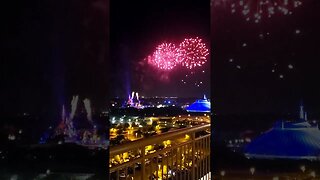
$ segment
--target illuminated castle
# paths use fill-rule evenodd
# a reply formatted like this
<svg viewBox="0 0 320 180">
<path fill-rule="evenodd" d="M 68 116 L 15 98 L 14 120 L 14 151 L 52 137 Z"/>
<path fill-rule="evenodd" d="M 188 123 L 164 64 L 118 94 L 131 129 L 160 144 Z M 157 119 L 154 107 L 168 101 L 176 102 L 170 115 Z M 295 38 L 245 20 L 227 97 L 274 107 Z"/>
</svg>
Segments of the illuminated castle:
<svg viewBox="0 0 320 180">
<path fill-rule="evenodd" d="M 140 103 L 139 96 L 138 92 L 132 92 L 131 96 L 130 97 L 130 93 L 128 99 L 126 103 L 126 106 L 138 108 L 142 108 L 142 105 Z"/>
<path fill-rule="evenodd" d="M 204 99 L 199 99 L 197 100 L 192 104 L 185 109 L 189 112 L 210 112 L 211 110 L 211 105 L 210 101 L 206 98 L 205 94 L 203 98 Z"/>
<path fill-rule="evenodd" d="M 79 97 L 79 96 L 73 96 L 71 103 L 71 111 L 69 115 L 67 115 L 64 104 L 62 108 L 62 113 L 61 120 L 59 124 L 56 129 L 56 134 L 62 134 L 67 135 L 68 138 L 74 138 L 78 136 L 77 133 L 77 129 L 79 129 L 79 124 L 76 129 L 75 122 L 75 117 L 78 105 Z M 86 128 L 90 129 L 95 126 L 92 118 L 92 111 L 91 104 L 90 100 L 86 98 L 83 101 L 87 116 L 86 115 L 86 120 L 85 122 L 81 122 L 81 124 L 90 125 L 87 127 L 86 125 Z M 79 123 L 79 118 L 78 120 L 78 125 Z"/>
</svg>

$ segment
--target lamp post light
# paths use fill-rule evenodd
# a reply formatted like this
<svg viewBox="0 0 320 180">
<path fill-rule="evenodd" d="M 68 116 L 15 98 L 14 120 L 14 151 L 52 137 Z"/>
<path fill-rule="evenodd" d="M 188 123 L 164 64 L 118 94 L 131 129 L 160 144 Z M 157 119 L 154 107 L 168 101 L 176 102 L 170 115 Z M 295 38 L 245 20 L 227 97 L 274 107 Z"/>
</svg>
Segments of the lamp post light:
<svg viewBox="0 0 320 180">
<path fill-rule="evenodd" d="M 223 179 L 225 175 L 226 172 L 223 170 L 220 172 L 220 174 L 222 178 L 220 179 Z"/>
<path fill-rule="evenodd" d="M 255 172 L 255 168 L 253 167 L 250 168 L 250 172 L 253 176 Z"/>
<path fill-rule="evenodd" d="M 304 173 L 306 169 L 306 168 L 303 164 L 301 167 L 300 165 L 300 170 Z"/>
<path fill-rule="evenodd" d="M 316 176 L 316 175 L 315 171 L 311 171 L 310 174 L 311 177 L 315 178 Z"/>
</svg>

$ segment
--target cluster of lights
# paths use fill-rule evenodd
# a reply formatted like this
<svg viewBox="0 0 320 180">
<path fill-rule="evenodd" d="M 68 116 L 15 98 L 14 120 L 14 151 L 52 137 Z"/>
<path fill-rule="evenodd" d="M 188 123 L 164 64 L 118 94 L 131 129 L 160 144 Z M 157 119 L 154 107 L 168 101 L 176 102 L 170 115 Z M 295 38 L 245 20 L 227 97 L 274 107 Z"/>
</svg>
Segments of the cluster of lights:
<svg viewBox="0 0 320 180">
<path fill-rule="evenodd" d="M 277 64 L 274 64 L 274 66 L 271 72 L 274 73 L 277 71 Z M 287 67 L 289 70 L 293 70 L 294 68 L 295 67 L 291 64 L 288 64 Z M 285 77 L 284 74 L 280 73 L 279 76 L 280 79 L 283 79 Z"/>
<path fill-rule="evenodd" d="M 264 17 L 270 18 L 276 14 L 277 13 L 279 13 L 285 15 L 290 15 L 292 14 L 292 10 L 302 5 L 302 2 L 299 0 L 243 0 L 237 1 L 239 0 L 233 0 L 230 5 L 231 9 L 231 13 L 235 14 L 235 13 L 239 12 L 240 13 L 245 17 L 246 21 L 254 21 L 255 23 L 259 23 Z"/>
<path fill-rule="evenodd" d="M 180 46 L 179 50 L 182 58 L 182 66 L 184 66 L 190 69 L 194 68 L 198 66 L 202 66 L 207 61 L 207 57 L 209 54 L 209 52 L 205 45 L 200 38 L 196 37 L 196 38 L 185 39 L 180 45 L 179 48 Z"/>
<path fill-rule="evenodd" d="M 148 56 L 148 62 L 160 69 L 163 70 L 170 70 L 174 68 L 180 60 L 180 56 L 178 48 L 176 48 L 174 44 L 170 43 L 162 43 L 156 47 L 156 51 L 150 56 Z"/>
<path fill-rule="evenodd" d="M 272 73 L 276 73 L 276 72 L 280 73 L 276 76 L 279 77 L 280 79 L 284 79 L 285 77 L 286 76 L 282 73 L 281 72 L 279 68 L 277 67 L 280 66 L 276 63 L 271 66 L 273 66 L 271 70 Z M 286 68 L 292 71 L 293 71 L 295 67 L 294 66 L 293 64 L 289 63 L 290 64 L 286 65 Z M 231 58 L 227 61 L 230 63 L 234 63 L 236 61 L 232 58 Z M 242 70 L 242 66 L 238 65 L 235 65 L 236 68 L 240 70 L 241 68 Z"/>
<path fill-rule="evenodd" d="M 197 37 L 195 38 L 186 39 L 180 43 L 179 47 L 177 47 L 171 43 L 163 43 L 157 46 L 155 52 L 147 58 L 148 63 L 162 70 L 171 70 L 179 64 L 190 69 L 192 69 L 198 66 L 202 66 L 207 60 L 207 56 L 209 55 L 209 51 L 206 47 L 205 43 L 203 43 L 201 39 Z"/>
<path fill-rule="evenodd" d="M 183 79 L 181 79 L 181 83 L 185 85 L 186 85 L 188 81 L 192 80 L 191 81 L 195 78 L 192 77 L 200 74 L 198 73 L 205 74 L 205 70 L 201 70 L 203 71 L 190 71 L 186 73 L 188 74 L 185 74 Z M 194 82 L 190 82 L 187 84 L 194 84 L 195 87 L 199 87 L 205 84 L 204 83 L 203 81 L 192 81 Z"/>
</svg>

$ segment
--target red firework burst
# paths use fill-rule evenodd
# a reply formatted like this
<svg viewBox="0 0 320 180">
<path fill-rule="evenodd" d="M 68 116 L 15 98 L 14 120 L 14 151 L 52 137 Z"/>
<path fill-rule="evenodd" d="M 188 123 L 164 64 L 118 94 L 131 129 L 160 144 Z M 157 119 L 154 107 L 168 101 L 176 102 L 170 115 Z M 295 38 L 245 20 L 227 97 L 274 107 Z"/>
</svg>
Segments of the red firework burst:
<svg viewBox="0 0 320 180">
<path fill-rule="evenodd" d="M 202 39 L 201 39 L 197 37 L 195 38 L 185 39 L 181 44 L 180 42 L 179 51 L 180 58 L 179 59 L 182 64 L 182 66 L 184 66 L 190 69 L 194 68 L 198 66 L 202 66 L 207 60 L 207 56 L 209 55 L 209 51 L 206 47 L 205 43 L 202 42 Z"/>
<path fill-rule="evenodd" d="M 153 65 L 162 70 L 172 70 L 177 64 L 178 63 L 181 56 L 180 56 L 178 48 L 176 48 L 174 44 L 170 43 L 162 43 L 156 47 L 156 51 L 154 52 L 152 56 L 148 56 L 148 62 Z"/>
</svg>

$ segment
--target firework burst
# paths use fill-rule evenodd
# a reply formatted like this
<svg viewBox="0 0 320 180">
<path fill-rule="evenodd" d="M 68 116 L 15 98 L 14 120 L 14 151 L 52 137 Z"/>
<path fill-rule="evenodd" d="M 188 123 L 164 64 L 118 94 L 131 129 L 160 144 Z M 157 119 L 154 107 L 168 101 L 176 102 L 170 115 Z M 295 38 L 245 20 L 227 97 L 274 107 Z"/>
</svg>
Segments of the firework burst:
<svg viewBox="0 0 320 180">
<path fill-rule="evenodd" d="M 147 57 L 148 63 L 149 63 L 158 68 L 162 70 L 172 70 L 180 61 L 181 56 L 179 52 L 178 48 L 176 48 L 174 44 L 170 43 L 163 43 L 157 46 L 155 51 L 152 55 Z"/>
<path fill-rule="evenodd" d="M 202 66 L 207 60 L 207 56 L 209 55 L 209 51 L 206 47 L 205 43 L 202 42 L 202 39 L 201 39 L 197 37 L 195 38 L 185 39 L 181 44 L 180 42 L 179 51 L 180 58 L 178 58 L 179 62 L 181 62 L 182 66 L 184 66 L 188 68 L 188 69 L 192 69 L 198 66 Z"/>
</svg>

